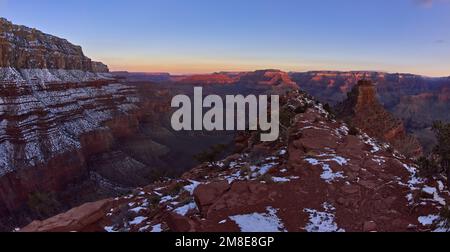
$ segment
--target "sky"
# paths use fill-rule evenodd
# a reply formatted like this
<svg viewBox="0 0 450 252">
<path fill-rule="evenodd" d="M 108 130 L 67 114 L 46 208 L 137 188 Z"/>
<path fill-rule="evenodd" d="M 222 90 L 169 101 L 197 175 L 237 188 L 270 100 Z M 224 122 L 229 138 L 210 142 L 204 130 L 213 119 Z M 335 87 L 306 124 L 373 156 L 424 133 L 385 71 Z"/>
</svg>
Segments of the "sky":
<svg viewBox="0 0 450 252">
<path fill-rule="evenodd" d="M 66 39 L 81 46 L 88 57 L 108 64 L 110 69 L 146 72 L 170 72 L 174 74 L 205 73 L 220 71 L 244 71 L 272 68 L 290 71 L 327 70 L 368 70 L 394 72 L 406 72 L 431 76 L 450 76 L 450 0 L 126 0 L 0 0 L 0 15 L 17 24 L 29 26 Z"/>
</svg>

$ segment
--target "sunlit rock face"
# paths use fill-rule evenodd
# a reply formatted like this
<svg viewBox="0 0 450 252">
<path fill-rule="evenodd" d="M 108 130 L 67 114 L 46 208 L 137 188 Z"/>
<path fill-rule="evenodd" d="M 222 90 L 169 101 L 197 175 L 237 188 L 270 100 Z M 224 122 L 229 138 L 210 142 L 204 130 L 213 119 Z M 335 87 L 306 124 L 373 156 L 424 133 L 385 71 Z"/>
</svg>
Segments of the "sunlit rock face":
<svg viewBox="0 0 450 252">
<path fill-rule="evenodd" d="M 20 69 L 31 69 L 35 68 L 44 69 L 74 69 L 86 71 L 92 71 L 92 61 L 84 55 L 81 47 L 72 44 L 64 39 L 49 35 L 37 30 L 23 26 L 15 25 L 5 19 L 0 19 L 0 45 L 1 49 L 0 60 L 0 67 L 12 67 Z"/>
<path fill-rule="evenodd" d="M 115 137 L 130 133 L 137 125 L 137 99 L 134 88 L 117 83 L 108 72 L 107 66 L 102 63 L 93 62 L 83 54 L 81 47 L 73 45 L 66 40 L 55 37 L 27 27 L 14 25 L 4 19 L 0 19 L 0 198 L 0 212 L 8 212 L 23 206 L 31 192 L 40 191 L 58 191 L 72 181 L 85 174 L 85 161 L 88 156 L 108 149 Z"/>
</svg>

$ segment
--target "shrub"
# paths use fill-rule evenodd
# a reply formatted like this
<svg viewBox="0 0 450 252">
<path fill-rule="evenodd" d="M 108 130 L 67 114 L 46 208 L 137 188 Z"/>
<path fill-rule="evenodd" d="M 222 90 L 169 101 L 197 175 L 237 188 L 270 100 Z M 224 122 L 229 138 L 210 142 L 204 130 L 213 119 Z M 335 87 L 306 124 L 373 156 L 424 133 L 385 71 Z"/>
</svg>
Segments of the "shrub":
<svg viewBox="0 0 450 252">
<path fill-rule="evenodd" d="M 336 113 L 335 112 L 331 106 L 327 103 L 323 106 L 323 107 L 325 111 L 329 113 L 330 115 L 330 116 L 334 117 Z"/>
<path fill-rule="evenodd" d="M 450 208 L 447 204 L 447 206 L 443 207 L 440 213 L 440 218 L 444 226 L 442 227 L 446 228 L 450 228 Z"/>
<path fill-rule="evenodd" d="M 58 213 L 61 208 L 61 204 L 60 203 L 57 199 L 55 193 L 36 192 L 29 195 L 27 205 L 28 203 L 28 206 L 32 212 L 34 214 L 40 218 L 45 218 L 49 217 Z"/>
<path fill-rule="evenodd" d="M 438 164 L 431 159 L 430 158 L 422 157 L 421 157 L 416 162 L 419 168 L 419 175 L 422 177 L 431 177 L 435 175 L 439 174 L 440 170 Z"/>
<path fill-rule="evenodd" d="M 356 136 L 360 134 L 359 130 L 354 126 L 350 126 L 349 129 L 349 130 L 348 134 L 351 135 Z"/>
<path fill-rule="evenodd" d="M 249 164 L 244 164 L 246 165 L 242 165 L 242 167 L 240 169 L 241 175 L 250 175 L 251 173 L 251 169 Z"/>
<path fill-rule="evenodd" d="M 439 156 L 440 165 L 442 170 L 447 173 L 447 177 L 449 178 L 447 181 L 448 187 L 450 187 L 450 123 L 436 122 L 435 122 L 433 126 L 433 131 L 435 132 L 438 142 L 434 150 L 434 153 Z"/>
<path fill-rule="evenodd" d="M 291 126 L 293 117 L 296 116 L 293 113 L 288 110 L 285 109 L 281 111 L 279 116 L 280 124 L 287 128 Z"/>
<path fill-rule="evenodd" d="M 273 176 L 270 174 L 267 173 L 263 175 L 258 178 L 258 181 L 263 182 L 265 182 L 267 184 L 272 184 L 273 182 Z"/>
<path fill-rule="evenodd" d="M 151 206 L 152 205 L 157 205 L 159 204 L 161 200 L 161 196 L 155 195 L 157 194 L 152 194 L 152 195 L 147 197 L 147 199 Z"/>
<path fill-rule="evenodd" d="M 213 146 L 208 150 L 206 150 L 195 155 L 194 156 L 193 158 L 200 163 L 204 163 L 206 162 L 211 163 L 217 161 L 217 160 L 222 152 L 226 149 L 227 146 L 223 144 L 218 144 Z"/>
<path fill-rule="evenodd" d="M 168 188 L 168 194 L 173 197 L 174 197 L 180 194 L 181 190 L 184 188 L 185 184 L 181 183 L 174 183 L 174 184 L 169 187 L 171 188 Z"/>
<path fill-rule="evenodd" d="M 306 112 L 309 106 L 306 104 L 307 105 L 298 106 L 295 110 L 294 112 L 297 114 L 302 114 Z"/>
</svg>

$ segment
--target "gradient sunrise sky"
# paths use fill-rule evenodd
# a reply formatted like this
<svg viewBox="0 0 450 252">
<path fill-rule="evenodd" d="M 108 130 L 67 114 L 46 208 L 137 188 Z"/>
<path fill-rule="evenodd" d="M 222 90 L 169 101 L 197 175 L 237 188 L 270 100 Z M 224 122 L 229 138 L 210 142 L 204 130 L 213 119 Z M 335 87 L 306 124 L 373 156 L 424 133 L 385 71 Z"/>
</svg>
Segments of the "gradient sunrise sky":
<svg viewBox="0 0 450 252">
<path fill-rule="evenodd" d="M 241 71 L 268 68 L 276 68 L 289 71 L 324 70 L 375 70 L 393 72 L 408 72 L 433 76 L 450 76 L 450 2 L 446 0 L 255 0 L 42 0 L 0 0 L 0 15 L 15 23 L 33 27 L 48 33 L 62 37 L 82 46 L 87 56 L 107 63 L 112 70 L 183 73 L 202 73 L 218 71 Z"/>
</svg>

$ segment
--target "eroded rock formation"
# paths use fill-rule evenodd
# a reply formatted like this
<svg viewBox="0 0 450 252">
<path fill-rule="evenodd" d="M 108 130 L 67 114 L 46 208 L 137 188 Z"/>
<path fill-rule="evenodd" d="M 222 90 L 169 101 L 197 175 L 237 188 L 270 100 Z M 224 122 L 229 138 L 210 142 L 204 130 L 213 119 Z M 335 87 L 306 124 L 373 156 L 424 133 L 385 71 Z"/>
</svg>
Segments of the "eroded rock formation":
<svg viewBox="0 0 450 252">
<path fill-rule="evenodd" d="M 406 130 L 402 121 L 396 118 L 386 110 L 384 108 L 378 101 L 376 89 L 372 82 L 363 80 L 349 92 L 346 100 L 339 105 L 337 109 L 339 116 L 349 121 L 354 126 L 361 129 L 373 137 L 384 140 L 390 143 L 397 149 L 409 157 L 416 157 L 422 155 L 422 149 L 419 143 L 414 137 L 407 135 Z"/>
</svg>

